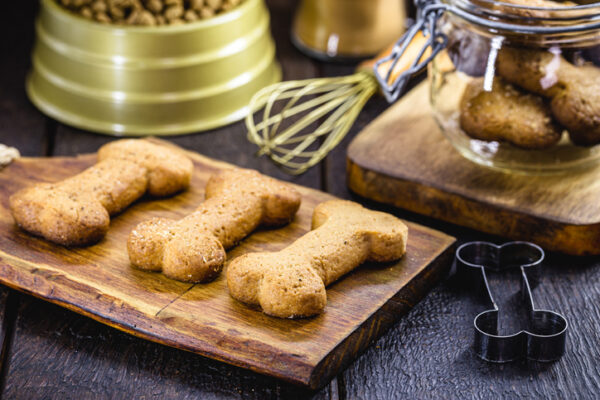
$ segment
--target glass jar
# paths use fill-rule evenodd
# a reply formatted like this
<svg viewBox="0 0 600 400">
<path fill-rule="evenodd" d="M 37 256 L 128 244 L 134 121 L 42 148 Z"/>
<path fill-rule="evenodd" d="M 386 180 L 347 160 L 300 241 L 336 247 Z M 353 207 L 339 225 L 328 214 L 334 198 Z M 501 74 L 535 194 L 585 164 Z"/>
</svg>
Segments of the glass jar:
<svg viewBox="0 0 600 400">
<path fill-rule="evenodd" d="M 313 57 L 328 60 L 340 60 L 364 58 L 378 53 L 398 39 L 405 29 L 406 12 L 404 0 L 302 0 L 295 15 L 292 30 L 292 40 L 299 49 Z"/>
<path fill-rule="evenodd" d="M 434 115 L 445 136 L 462 155 L 477 163 L 496 168 L 529 173 L 549 173 L 596 164 L 600 159 L 600 16 L 600 4 L 576 5 L 540 0 L 531 1 L 513 0 L 498 2 L 483 0 L 440 0 L 444 11 L 435 25 L 438 37 L 445 39 L 445 50 L 440 51 L 429 65 L 430 98 Z M 536 4 L 535 8 L 520 4 Z"/>
</svg>

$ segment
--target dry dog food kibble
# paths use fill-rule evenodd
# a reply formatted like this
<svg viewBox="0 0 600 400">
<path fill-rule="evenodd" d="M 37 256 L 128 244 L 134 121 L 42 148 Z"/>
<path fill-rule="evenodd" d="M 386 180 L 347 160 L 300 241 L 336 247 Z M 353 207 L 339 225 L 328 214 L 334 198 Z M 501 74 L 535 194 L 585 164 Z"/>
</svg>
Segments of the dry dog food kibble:
<svg viewBox="0 0 600 400">
<path fill-rule="evenodd" d="M 232 260 L 227 269 L 227 283 L 231 296 L 239 301 L 253 305 L 259 305 L 266 314 L 284 318 L 305 317 L 321 313 L 325 307 L 327 299 L 325 287 L 366 261 L 387 262 L 399 259 L 406 251 L 408 228 L 401 220 L 389 214 L 369 210 L 354 202 L 341 200 L 332 200 L 319 204 L 314 210 L 312 222 L 312 230 L 281 251 L 270 253 L 249 253 Z"/>
<path fill-rule="evenodd" d="M 212 280 L 220 273 L 226 258 L 225 250 L 231 247 L 260 226 L 278 226 L 288 223 L 295 215 L 300 205 L 300 194 L 291 186 L 252 170 L 237 169 L 224 171 L 210 177 L 206 187 L 206 201 L 200 205 L 195 212 L 178 221 L 164 218 L 154 218 L 139 224 L 130 234 L 128 244 L 129 257 L 133 266 L 146 270 L 161 271 L 170 278 L 188 282 L 204 282 Z"/>
<path fill-rule="evenodd" d="M 232 9 L 240 4 L 244 0 L 57 0 L 62 6 L 84 18 L 107 24 L 148 26 L 167 25 L 176 25 L 208 18 Z"/>
<path fill-rule="evenodd" d="M 190 182 L 193 166 L 191 160 L 178 150 L 172 149 L 143 140 L 126 139 L 113 142 L 101 147 L 98 153 L 98 163 L 77 175 L 56 183 L 41 183 L 21 190 L 10 197 L 10 209 L 17 224 L 27 231 L 53 242 L 64 245 L 86 245 L 100 240 L 108 230 L 110 222 L 110 216 L 121 211 L 145 193 L 155 196 L 168 196 L 188 187 Z"/>
</svg>

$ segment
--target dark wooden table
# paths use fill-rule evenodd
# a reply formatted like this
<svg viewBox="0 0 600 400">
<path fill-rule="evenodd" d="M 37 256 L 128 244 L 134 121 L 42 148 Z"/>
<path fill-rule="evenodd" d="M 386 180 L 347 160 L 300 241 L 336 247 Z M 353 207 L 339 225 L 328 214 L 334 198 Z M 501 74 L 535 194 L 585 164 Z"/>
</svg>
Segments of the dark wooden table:
<svg viewBox="0 0 600 400">
<path fill-rule="evenodd" d="M 546 273 L 535 295 L 539 305 L 565 313 L 570 323 L 567 353 L 559 362 L 544 364 L 523 361 L 496 366 L 479 360 L 472 351 L 472 319 L 483 307 L 450 279 L 440 284 L 347 369 L 319 392 L 311 392 L 280 381 L 174 349 L 141 340 L 49 303 L 0 287 L 1 396 L 8 399 L 126 398 L 147 399 L 208 399 L 235 398 L 252 399 L 307 398 L 321 399 L 468 398 L 528 397 L 547 398 L 600 398 L 600 258 L 572 258 L 551 254 L 546 263 Z M 93 151 L 113 138 L 77 130 L 47 118 L 34 108 L 25 95 L 24 82 L 34 35 L 33 24 L 38 2 L 30 0 L 3 4 L 0 27 L 0 142 L 16 147 L 26 156 L 72 155 Z M 276 177 L 323 190 L 344 198 L 354 198 L 374 208 L 390 211 L 403 218 L 431 226 L 458 237 L 461 242 L 476 239 L 502 240 L 398 210 L 391 210 L 352 196 L 345 186 L 345 151 L 350 139 L 387 106 L 381 99 L 373 99 L 363 111 L 349 136 L 325 161 L 302 176 L 295 178 L 285 175 L 266 159 L 253 157 L 254 148 L 246 141 L 244 124 L 239 123 L 213 131 L 171 138 L 174 143 L 212 157 L 255 169 Z M 272 26 L 285 79 L 348 74 L 353 67 L 314 62 L 292 48 L 289 39 L 290 20 L 295 3 L 285 0 L 271 0 Z M 516 323 L 511 312 L 519 314 L 518 277 L 493 277 L 492 286 L 499 295 L 502 309 L 501 321 L 507 328 Z"/>
</svg>

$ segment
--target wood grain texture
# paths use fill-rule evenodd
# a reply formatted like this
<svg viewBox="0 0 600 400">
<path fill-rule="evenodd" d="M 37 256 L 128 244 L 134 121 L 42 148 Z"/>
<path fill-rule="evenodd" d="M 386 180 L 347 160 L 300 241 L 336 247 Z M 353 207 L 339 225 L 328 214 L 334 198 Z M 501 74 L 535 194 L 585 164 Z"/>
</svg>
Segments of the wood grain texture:
<svg viewBox="0 0 600 400">
<path fill-rule="evenodd" d="M 328 396 L 328 389 L 318 393 L 290 385 L 275 379 L 237 368 L 190 353 L 148 342 L 116 330 L 52 304 L 28 296 L 19 308 L 14 340 L 9 354 L 10 365 L 6 380 L 3 398 L 12 399 L 178 399 L 252 399 L 311 398 L 315 400 L 325 400 Z"/>
<path fill-rule="evenodd" d="M 521 398 L 544 399 L 597 399 L 600 391 L 600 306 L 597 301 L 600 296 L 600 271 L 596 259 L 580 259 L 552 254 L 545 261 L 541 284 L 532 292 L 538 306 L 563 313 L 568 319 L 570 326 L 567 338 L 567 350 L 562 359 L 553 363 L 535 363 L 523 361 L 505 364 L 488 363 L 479 359 L 473 351 L 473 318 L 486 307 L 451 279 L 437 287 L 405 317 L 384 336 L 374 343 L 343 375 L 347 399 L 476 399 Z M 519 298 L 518 285 L 507 285 L 506 277 L 501 277 L 494 287 L 502 311 L 504 304 Z M 475 233 L 468 235 L 462 234 L 464 240 L 487 240 L 492 238 Z"/>
<path fill-rule="evenodd" d="M 8 353 L 10 345 L 10 341 L 13 329 L 15 316 L 16 300 L 18 294 L 4 287 L 0 288 L 0 370 L 2 373 L 0 376 L 0 385 L 4 386 L 5 371 L 6 371 L 9 359 Z"/>
<path fill-rule="evenodd" d="M 138 369 L 149 371 L 159 370 L 151 357 L 137 358 L 135 363 L 123 363 L 120 357 L 105 357 L 103 364 L 94 364 L 94 374 L 83 372 L 95 354 L 115 354 L 114 348 L 125 350 L 132 346 L 131 336 L 117 332 L 81 315 L 68 312 L 59 307 L 46 306 L 41 313 L 30 315 L 19 314 L 18 323 L 27 328 L 40 324 L 51 329 L 66 323 L 72 325 L 72 329 L 60 329 L 60 335 L 51 335 L 47 340 L 31 340 L 32 330 L 16 328 L 15 339 L 11 347 L 14 351 L 10 363 L 16 367 L 9 370 L 7 376 L 7 398 L 18 398 L 19 388 L 25 381 L 28 388 L 26 398 L 85 398 L 87 393 L 102 393 L 104 398 L 179 398 L 177 387 L 186 382 L 194 382 L 181 392 L 192 398 L 290 398 L 337 399 L 339 391 L 336 378 L 321 391 L 299 391 L 298 387 L 276 379 L 270 379 L 267 384 L 252 372 L 165 347 L 145 340 L 135 340 L 135 352 L 152 354 L 156 359 L 169 359 L 171 373 L 162 374 L 160 379 L 151 379 L 151 374 L 133 373 L 131 379 L 122 379 L 124 369 L 129 373 Z M 243 121 L 226 127 L 196 134 L 168 138 L 182 147 L 250 168 L 255 168 L 266 174 L 315 188 L 321 188 L 320 166 L 301 177 L 291 177 L 283 173 L 265 158 L 254 158 L 254 148 L 248 143 Z M 283 68 L 284 79 L 299 79 L 313 77 L 319 73 L 313 61 L 303 56 L 291 45 L 288 35 L 296 0 L 267 0 L 271 15 L 271 29 L 277 46 L 277 56 Z M 13 143 L 30 155 L 40 155 L 26 151 L 28 146 L 48 149 L 47 155 L 73 155 L 92 152 L 103 144 L 116 139 L 53 123 L 49 127 L 57 127 L 55 136 L 49 135 L 49 140 L 34 139 L 31 134 L 10 136 L 10 130 L 0 131 L 0 141 Z M 11 79 L 21 98 L 25 99 L 24 84 L 13 76 L 25 74 L 28 62 L 33 29 L 15 41 L 2 42 L 8 46 L 20 47 L 18 69 L 7 69 L 6 80 Z M 7 16 L 3 29 L 8 33 L 18 27 L 24 31 L 32 24 L 37 1 L 28 0 L 26 6 L 20 2 L 9 4 L 16 10 L 15 15 L 4 13 L 0 17 Z M 61 370 L 82 371 L 72 378 L 79 384 L 61 388 Z M 59 352 L 52 352 L 57 337 L 77 345 Z M 32 120 L 44 117 L 32 107 L 24 108 L 24 116 Z M 37 355 L 48 352 L 53 354 L 51 367 Z M 14 121 L 7 120 L 6 128 L 15 129 Z M 235 390 L 231 390 L 228 381 L 236 382 Z M 80 340 L 83 331 L 87 340 Z M 30 375 L 34 375 L 39 379 L 31 380 Z M 45 325 L 45 321 L 52 321 L 51 325 Z M 13 111 L 21 108 L 15 105 Z"/>
<path fill-rule="evenodd" d="M 546 248 L 576 255 L 600 254 L 600 204 L 597 200 L 600 195 L 600 167 L 558 175 L 533 176 L 507 173 L 484 168 L 465 159 L 444 139 L 431 114 L 428 102 L 428 86 L 424 82 L 387 111 L 354 139 L 348 150 L 348 183 L 350 188 L 359 195 L 464 226 L 510 238 L 534 241 Z"/>
<path fill-rule="evenodd" d="M 189 152 L 196 166 L 191 190 L 170 199 L 139 202 L 112 221 L 109 233 L 99 244 L 86 248 L 67 249 L 30 236 L 15 226 L 8 210 L 8 194 L 35 181 L 58 181 L 95 162 L 94 154 L 75 158 L 21 159 L 0 173 L 2 193 L 0 198 L 2 231 L 6 233 L 0 238 L 0 280 L 7 285 L 53 302 L 135 335 L 314 388 L 321 387 L 387 328 L 399 315 L 422 297 L 430 286 L 440 279 L 451 259 L 452 237 L 414 224 L 409 225 L 410 230 L 407 254 L 397 265 L 363 267 L 329 288 L 327 312 L 315 318 L 291 321 L 272 318 L 236 302 L 229 297 L 223 275 L 211 284 L 192 285 L 170 280 L 162 275 L 134 270 L 129 265 L 125 245 L 129 233 L 136 224 L 152 216 L 180 218 L 193 210 L 203 199 L 203 187 L 211 174 L 229 166 Z M 298 186 L 303 196 L 302 206 L 294 222 L 283 229 L 257 232 L 227 254 L 230 259 L 249 251 L 276 251 L 309 230 L 312 210 L 318 203 L 333 198 L 327 194 Z"/>
<path fill-rule="evenodd" d="M 95 398 L 168 399 L 190 398 L 213 399 L 424 399 L 570 398 L 593 399 L 600 390 L 600 378 L 598 349 L 600 326 L 600 258 L 551 257 L 551 262 L 536 298 L 541 304 L 565 313 L 571 324 L 566 357 L 551 366 L 535 368 L 526 364 L 494 365 L 481 362 L 471 353 L 473 312 L 479 311 L 478 305 L 449 282 L 437 287 L 328 386 L 319 392 L 305 391 L 284 382 L 134 337 L 62 308 L 28 296 L 19 296 L 25 303 L 20 307 L 6 364 L 4 389 L 0 396 L 7 399 L 78 399 Z M 16 144 L 27 155 L 44 154 L 45 140 L 42 134 L 18 128 L 44 116 L 31 106 L 23 107 L 20 99 L 25 99 L 22 77 L 28 64 L 33 14 L 37 1 L 6 2 L 9 12 L 0 13 L 1 29 L 9 35 L 0 45 L 20 49 L 12 54 L 21 59 L 0 58 L 0 66 L 4 66 L 0 96 L 7 102 L 2 105 L 8 112 L 0 130 L 0 142 Z M 272 176 L 279 171 L 253 158 L 253 147 L 247 144 L 243 127 L 236 124 L 214 131 L 169 139 L 183 146 L 238 165 L 258 168 Z M 314 64 L 289 46 L 289 18 L 297 1 L 268 0 L 280 58 L 286 78 L 347 74 L 353 67 L 330 64 Z M 319 171 L 326 177 L 321 188 L 345 199 L 352 195 L 345 189 L 346 147 L 357 130 L 353 128 L 348 138 L 330 155 L 320 171 L 316 167 L 301 184 L 317 188 L 321 185 Z M 400 217 L 439 229 L 465 240 L 492 240 L 500 243 L 502 239 L 401 209 L 355 197 L 368 207 L 394 213 Z M 59 126 L 54 154 L 71 155 L 93 151 L 111 138 Z M 375 117 L 385 105 L 385 101 L 374 97 L 366 106 L 355 127 L 359 127 Z M 4 96 L 6 87 L 6 81 L 23 97 Z"/>
<path fill-rule="evenodd" d="M 30 52 L 34 37 L 33 20 L 32 16 L 37 12 L 39 2 L 32 1 L 4 3 L 0 25 L 0 60 L 0 143 L 18 148 L 22 155 L 33 156 L 48 155 L 48 144 L 46 132 L 54 126 L 43 115 L 39 114 L 28 100 L 25 93 L 24 84 L 25 76 L 30 64 Z M 8 354 L 10 347 L 16 315 L 16 307 L 21 296 L 17 293 L 1 285 L 0 295 L 0 390 L 4 389 L 7 368 L 10 362 Z"/>
</svg>

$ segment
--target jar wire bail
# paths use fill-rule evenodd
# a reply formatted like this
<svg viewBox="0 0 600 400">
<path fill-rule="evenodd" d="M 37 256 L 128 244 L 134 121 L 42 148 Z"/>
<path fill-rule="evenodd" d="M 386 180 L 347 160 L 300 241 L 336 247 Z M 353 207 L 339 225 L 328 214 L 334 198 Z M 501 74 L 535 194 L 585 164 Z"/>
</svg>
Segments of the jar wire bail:
<svg viewBox="0 0 600 400">
<path fill-rule="evenodd" d="M 491 29 L 496 32 L 508 32 L 528 34 L 557 34 L 583 32 L 600 28 L 600 12 L 584 23 L 569 25 L 561 25 L 545 26 L 513 23 L 496 20 L 480 16 L 475 13 L 452 4 L 447 3 L 442 0 L 415 0 L 417 11 L 417 20 L 396 43 L 389 55 L 377 60 L 373 67 L 373 72 L 387 101 L 391 104 L 402 95 L 410 78 L 419 72 L 441 51 L 446 48 L 448 41 L 447 36 L 437 28 L 439 19 L 447 12 L 452 14 L 470 23 Z M 399 75 L 390 83 L 392 72 L 411 42 L 418 32 L 422 32 L 427 41 L 408 69 Z M 584 5 L 571 8 L 583 10 L 591 9 L 593 5 Z M 428 49 L 432 51 L 426 59 L 421 59 Z M 385 63 L 386 68 L 379 68 Z"/>
<path fill-rule="evenodd" d="M 374 74 L 387 101 L 392 103 L 403 93 L 410 78 L 415 75 L 420 71 L 441 51 L 447 46 L 447 36 L 437 29 L 437 21 L 450 6 L 440 3 L 436 0 L 414 0 L 417 7 L 417 20 L 396 43 L 389 55 L 376 61 L 373 68 Z M 420 31 L 427 40 L 427 41 L 413 61 L 408 69 L 403 72 L 394 80 L 390 82 L 392 72 L 399 61 L 414 38 Z M 424 59 L 421 59 L 428 49 L 431 49 L 430 55 Z M 388 67 L 384 69 L 380 69 L 380 65 L 389 63 Z M 382 74 L 380 70 L 388 71 Z"/>
</svg>

